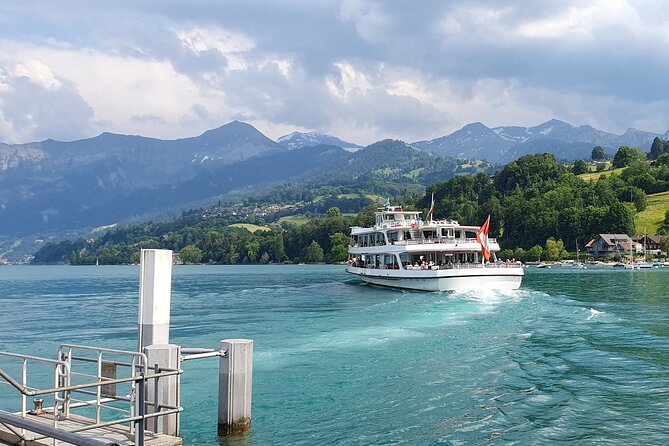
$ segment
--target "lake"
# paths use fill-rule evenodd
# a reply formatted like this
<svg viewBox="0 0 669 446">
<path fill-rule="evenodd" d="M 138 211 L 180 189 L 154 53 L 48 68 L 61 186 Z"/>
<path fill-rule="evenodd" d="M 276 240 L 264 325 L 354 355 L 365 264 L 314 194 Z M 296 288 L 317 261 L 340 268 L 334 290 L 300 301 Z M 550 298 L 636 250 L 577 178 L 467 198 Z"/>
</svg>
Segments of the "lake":
<svg viewBox="0 0 669 446">
<path fill-rule="evenodd" d="M 579 270 L 529 268 L 520 290 L 511 292 L 429 293 L 398 291 L 363 285 L 340 266 L 177 266 L 173 268 L 171 342 L 187 347 L 218 347 L 219 339 L 240 337 L 254 339 L 253 413 L 251 434 L 231 440 L 216 439 L 217 359 L 184 362 L 182 382 L 182 435 L 187 445 L 316 445 L 605 444 L 669 445 L 669 268 L 635 271 L 608 268 Z M 134 350 L 136 346 L 139 267 L 0 266 L 0 349 L 53 358 L 59 343 L 64 342 Z M 0 387 L 0 410 L 10 407 L 7 387 Z"/>
</svg>

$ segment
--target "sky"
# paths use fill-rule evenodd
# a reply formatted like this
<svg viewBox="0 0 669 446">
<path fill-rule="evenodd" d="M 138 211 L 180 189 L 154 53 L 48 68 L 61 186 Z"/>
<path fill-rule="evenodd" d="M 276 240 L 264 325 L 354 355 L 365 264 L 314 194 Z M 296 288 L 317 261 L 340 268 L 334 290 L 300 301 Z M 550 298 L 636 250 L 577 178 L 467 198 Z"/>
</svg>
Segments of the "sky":
<svg viewBox="0 0 669 446">
<path fill-rule="evenodd" d="M 49 138 L 67 141 L 91 137 L 106 131 L 168 139 L 194 136 L 234 120 L 249 122 L 273 140 L 294 131 L 316 131 L 364 145 L 390 137 L 410 142 L 441 137 L 478 120 L 490 127 L 505 125 L 533 126 L 553 118 L 620 134 L 630 127 L 664 134 L 669 128 L 669 8 L 663 0 L 496 0 L 263 0 L 134 0 L 82 1 L 3 0 L 0 10 L 0 142 L 25 143 Z"/>
</svg>

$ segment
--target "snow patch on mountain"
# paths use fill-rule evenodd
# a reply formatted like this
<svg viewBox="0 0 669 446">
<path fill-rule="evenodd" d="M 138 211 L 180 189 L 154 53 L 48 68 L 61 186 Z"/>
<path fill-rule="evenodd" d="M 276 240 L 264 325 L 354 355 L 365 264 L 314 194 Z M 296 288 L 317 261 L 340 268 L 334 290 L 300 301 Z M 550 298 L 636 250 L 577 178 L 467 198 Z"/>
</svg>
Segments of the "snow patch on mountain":
<svg viewBox="0 0 669 446">
<path fill-rule="evenodd" d="M 300 149 L 304 147 L 311 147 L 319 145 L 331 145 L 340 147 L 350 152 L 354 152 L 362 148 L 362 146 L 342 140 L 339 138 L 334 136 L 316 132 L 293 132 L 277 139 L 277 142 L 290 150 Z"/>
</svg>

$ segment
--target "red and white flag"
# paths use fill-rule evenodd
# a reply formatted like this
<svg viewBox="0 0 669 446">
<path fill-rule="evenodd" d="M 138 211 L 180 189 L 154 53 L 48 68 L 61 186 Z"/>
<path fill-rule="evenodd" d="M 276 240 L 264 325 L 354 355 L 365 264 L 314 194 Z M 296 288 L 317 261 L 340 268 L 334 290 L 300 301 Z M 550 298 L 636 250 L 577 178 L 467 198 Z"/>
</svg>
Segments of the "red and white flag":
<svg viewBox="0 0 669 446">
<path fill-rule="evenodd" d="M 477 233 L 476 239 L 481 245 L 483 256 L 487 262 L 490 257 L 489 239 L 488 236 L 490 220 L 490 214 L 486 220 L 484 224 L 482 225 Z"/>
</svg>

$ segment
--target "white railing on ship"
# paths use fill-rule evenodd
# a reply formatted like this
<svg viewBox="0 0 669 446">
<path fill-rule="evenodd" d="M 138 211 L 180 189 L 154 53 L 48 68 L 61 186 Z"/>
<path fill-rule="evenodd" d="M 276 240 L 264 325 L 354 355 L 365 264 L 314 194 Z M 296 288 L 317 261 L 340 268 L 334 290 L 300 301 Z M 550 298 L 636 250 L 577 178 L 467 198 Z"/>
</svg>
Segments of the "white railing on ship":
<svg viewBox="0 0 669 446">
<path fill-rule="evenodd" d="M 403 268 L 406 270 L 441 270 L 460 269 L 493 268 L 518 268 L 523 266 L 517 263 L 487 263 L 484 265 L 480 263 L 466 263 L 464 264 L 442 265 L 436 265 L 424 267 L 407 265 Z M 368 269 L 391 270 L 400 270 L 395 268 L 384 265 L 377 266 L 373 265 L 350 265 L 359 268 Z"/>
<path fill-rule="evenodd" d="M 430 244 L 448 244 L 455 245 L 467 243 L 477 243 L 477 240 L 474 238 L 468 238 L 464 239 L 426 239 L 422 241 L 416 240 L 408 240 L 395 241 L 388 244 L 384 242 L 375 243 L 365 243 L 352 245 L 351 247 L 373 247 L 378 246 L 397 245 L 402 246 L 407 245 Z M 497 243 L 495 238 L 489 238 L 489 243 Z"/>
</svg>

